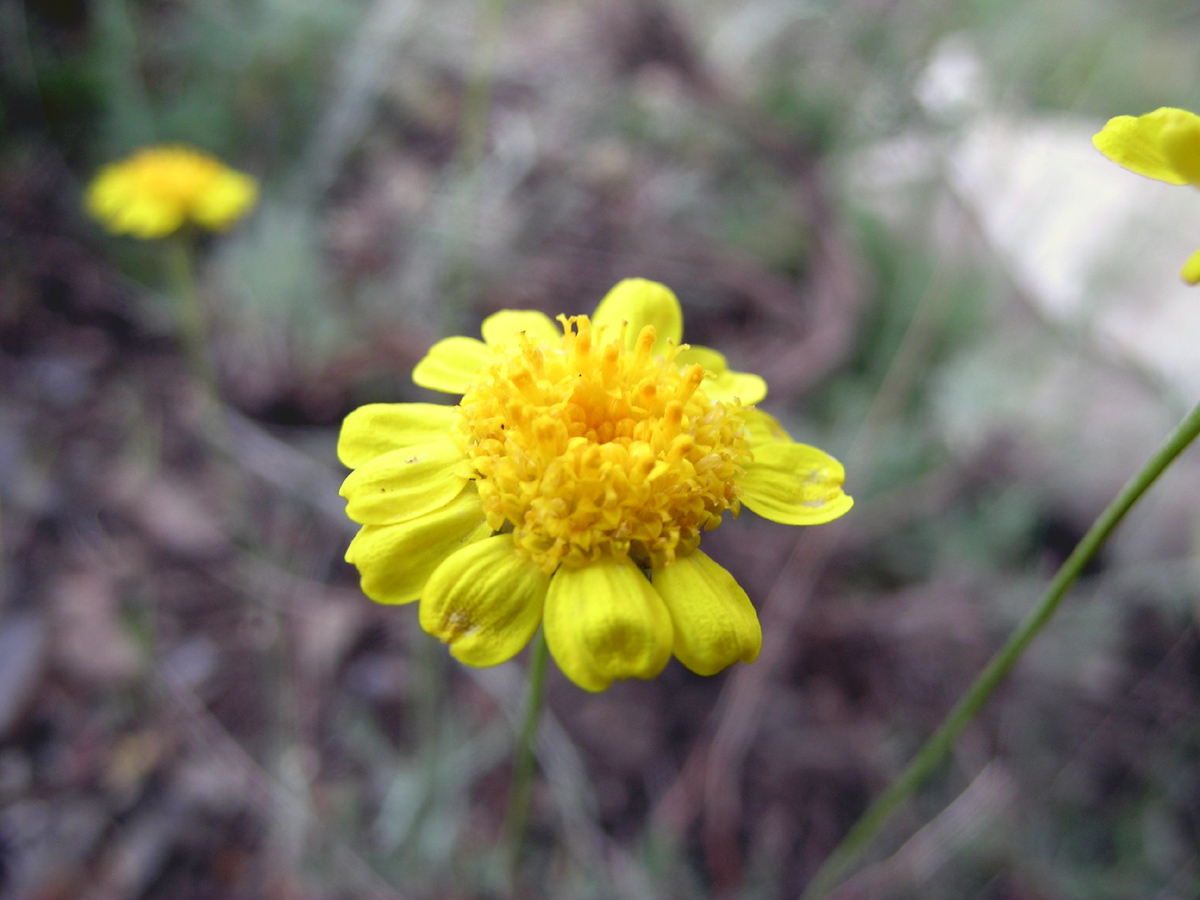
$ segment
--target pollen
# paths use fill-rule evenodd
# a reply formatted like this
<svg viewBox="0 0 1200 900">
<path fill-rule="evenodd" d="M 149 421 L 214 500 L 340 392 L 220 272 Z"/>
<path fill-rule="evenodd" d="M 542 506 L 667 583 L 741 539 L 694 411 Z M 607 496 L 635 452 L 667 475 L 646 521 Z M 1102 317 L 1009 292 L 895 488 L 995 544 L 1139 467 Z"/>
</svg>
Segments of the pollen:
<svg viewBox="0 0 1200 900">
<path fill-rule="evenodd" d="M 592 325 L 588 317 L 559 317 L 565 333 L 557 343 L 536 342 L 523 333 L 495 348 L 495 360 L 483 367 L 460 403 L 454 437 L 463 452 L 468 475 L 476 481 L 489 526 L 495 531 L 512 531 L 515 548 L 551 575 L 559 566 L 581 567 L 605 558 L 632 558 L 638 565 L 660 568 L 697 548 L 702 532 L 717 526 L 724 511 L 740 512 L 739 492 L 734 483 L 752 457 L 740 403 L 710 400 L 701 386 L 706 373 L 699 365 L 681 366 L 675 359 L 680 349 L 669 344 L 665 355 L 654 355 L 656 336 L 652 326 L 643 326 L 631 351 L 626 349 L 625 325 L 617 335 Z"/>
</svg>

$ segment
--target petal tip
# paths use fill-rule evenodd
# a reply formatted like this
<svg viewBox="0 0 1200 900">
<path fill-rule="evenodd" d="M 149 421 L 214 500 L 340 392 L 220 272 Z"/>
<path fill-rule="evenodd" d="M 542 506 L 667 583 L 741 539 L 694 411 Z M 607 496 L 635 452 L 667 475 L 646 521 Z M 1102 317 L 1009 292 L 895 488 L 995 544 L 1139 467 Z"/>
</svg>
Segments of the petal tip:
<svg viewBox="0 0 1200 900">
<path fill-rule="evenodd" d="M 1195 286 L 1200 284 L 1200 250 L 1197 250 L 1188 258 L 1180 272 L 1180 276 L 1183 281 L 1190 286 Z"/>
</svg>

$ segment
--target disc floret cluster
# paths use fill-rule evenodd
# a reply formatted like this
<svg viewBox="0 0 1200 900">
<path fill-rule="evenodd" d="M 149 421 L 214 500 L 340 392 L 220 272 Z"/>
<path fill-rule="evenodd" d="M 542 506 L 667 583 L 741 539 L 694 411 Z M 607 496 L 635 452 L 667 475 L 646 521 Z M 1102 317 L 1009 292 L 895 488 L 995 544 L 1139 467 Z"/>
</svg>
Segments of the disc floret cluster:
<svg viewBox="0 0 1200 900">
<path fill-rule="evenodd" d="M 540 344 L 520 333 L 511 349 L 481 371 L 479 381 L 461 400 L 456 438 L 471 466 L 489 527 L 498 532 L 511 526 L 515 549 L 550 575 L 562 564 L 575 567 L 628 556 L 645 568 L 660 568 L 697 549 L 702 531 L 719 525 L 723 511 L 740 509 L 735 480 L 751 456 L 740 404 L 715 402 L 703 390 L 704 370 L 699 364 L 678 365 L 678 348 L 670 344 L 664 357 L 652 355 L 657 336 L 652 325 L 643 326 L 630 353 L 625 350 L 627 324 L 612 334 L 581 316 L 560 319 L 564 332 L 559 344 Z"/>
</svg>

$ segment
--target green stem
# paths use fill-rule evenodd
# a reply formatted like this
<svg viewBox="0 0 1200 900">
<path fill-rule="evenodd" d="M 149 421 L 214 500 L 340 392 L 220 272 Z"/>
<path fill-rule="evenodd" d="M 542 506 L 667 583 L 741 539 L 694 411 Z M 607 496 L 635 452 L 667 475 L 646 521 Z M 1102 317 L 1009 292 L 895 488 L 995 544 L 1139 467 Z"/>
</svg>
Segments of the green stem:
<svg viewBox="0 0 1200 900">
<path fill-rule="evenodd" d="M 1128 512 L 1147 490 L 1200 433 L 1200 406 L 1196 406 L 1185 418 L 1152 458 L 1127 484 L 1093 524 L 1058 571 L 1040 601 L 990 661 L 958 703 L 901 774 L 873 803 L 832 852 L 803 893 L 802 900 L 818 900 L 839 884 L 860 853 L 905 801 L 918 789 L 940 764 L 964 729 L 975 717 L 1033 639 L 1051 618 L 1068 589 Z"/>
<path fill-rule="evenodd" d="M 498 49 L 508 0 L 479 0 L 475 41 L 469 74 L 463 97 L 455 156 L 449 171 L 456 204 L 447 245 L 441 297 L 444 327 L 450 334 L 462 330 L 466 313 L 478 292 L 473 247 L 478 221 L 483 161 L 485 157 Z"/>
<path fill-rule="evenodd" d="M 506 0 L 481 0 L 472 68 L 464 95 L 459 131 L 458 163 L 469 173 L 477 169 L 485 153 L 496 60 L 500 34 L 505 14 Z"/>
<path fill-rule="evenodd" d="M 194 375 L 204 388 L 210 401 L 217 398 L 217 386 L 215 373 L 209 358 L 207 346 L 207 330 L 204 311 L 201 305 L 196 285 L 193 235 L 184 230 L 166 239 L 166 265 L 176 304 L 177 320 L 182 342 Z"/>
<path fill-rule="evenodd" d="M 529 691 L 524 720 L 516 748 L 506 826 L 510 859 L 510 870 L 514 887 L 517 881 L 530 808 L 535 758 L 534 752 L 543 696 L 548 657 L 548 649 L 544 631 L 540 629 L 533 643 L 529 672 Z"/>
</svg>

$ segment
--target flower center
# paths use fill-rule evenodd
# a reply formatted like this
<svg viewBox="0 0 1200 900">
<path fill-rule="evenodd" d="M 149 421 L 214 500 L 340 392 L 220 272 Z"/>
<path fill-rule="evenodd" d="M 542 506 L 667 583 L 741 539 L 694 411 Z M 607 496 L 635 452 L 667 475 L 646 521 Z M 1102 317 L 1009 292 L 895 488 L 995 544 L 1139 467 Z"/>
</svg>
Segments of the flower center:
<svg viewBox="0 0 1200 900">
<path fill-rule="evenodd" d="M 138 165 L 135 170 L 141 190 L 159 199 L 182 203 L 189 203 L 202 193 L 218 173 L 218 162 L 185 151 L 172 148 L 145 151 L 137 157 Z"/>
<path fill-rule="evenodd" d="M 511 526 L 516 548 L 550 574 L 560 565 L 581 566 L 605 557 L 632 557 L 638 564 L 660 567 L 697 548 L 701 532 L 716 526 L 726 508 L 738 513 L 740 505 L 734 481 L 751 456 L 740 404 L 711 401 L 700 386 L 705 374 L 699 365 L 683 367 L 674 360 L 679 349 L 671 345 L 665 357 L 653 355 L 654 327 L 644 326 L 632 351 L 625 350 L 625 326 L 611 340 L 585 316 L 560 318 L 565 333 L 557 344 L 537 343 L 522 333 L 496 351 L 496 361 L 483 367 L 474 386 L 462 397 L 455 437 L 472 469 L 490 526 L 498 531 Z"/>
</svg>

